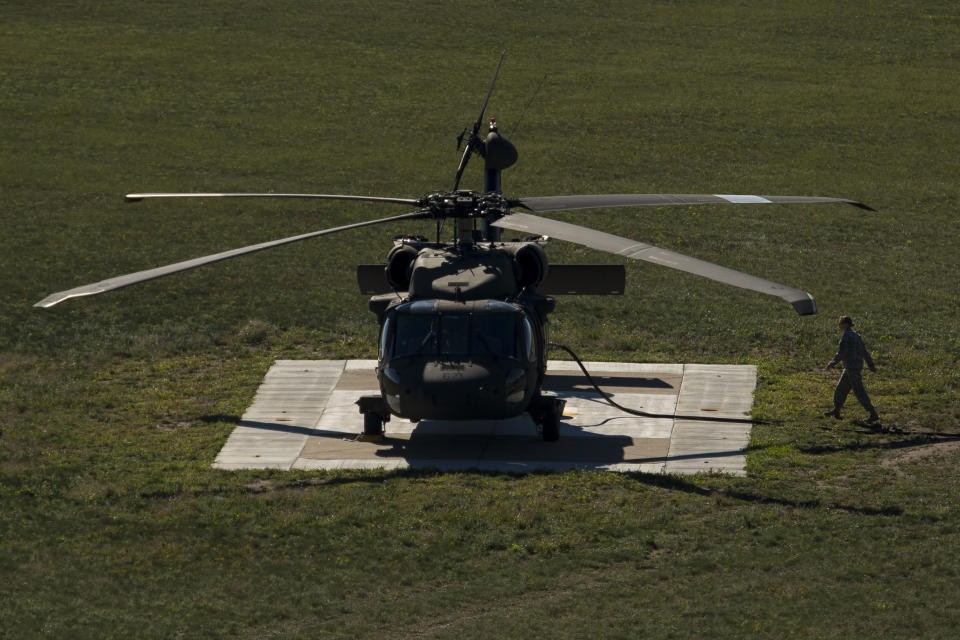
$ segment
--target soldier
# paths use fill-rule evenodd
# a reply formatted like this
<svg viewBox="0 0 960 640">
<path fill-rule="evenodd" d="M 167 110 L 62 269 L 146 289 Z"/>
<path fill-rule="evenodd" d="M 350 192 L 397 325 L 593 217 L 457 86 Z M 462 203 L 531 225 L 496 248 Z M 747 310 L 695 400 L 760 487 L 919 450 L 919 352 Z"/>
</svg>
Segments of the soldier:
<svg viewBox="0 0 960 640">
<path fill-rule="evenodd" d="M 873 361 L 866 349 L 860 335 L 852 329 L 853 322 L 850 316 L 843 315 L 839 318 L 838 325 L 842 333 L 837 352 L 831 361 L 826 365 L 828 370 L 842 361 L 843 365 L 843 371 L 834 391 L 834 409 L 824 414 L 840 419 L 840 411 L 851 389 L 860 403 L 869 413 L 868 423 L 878 422 L 879 418 L 864 387 L 862 379 L 862 370 L 865 361 L 872 373 L 876 371 Z"/>
</svg>

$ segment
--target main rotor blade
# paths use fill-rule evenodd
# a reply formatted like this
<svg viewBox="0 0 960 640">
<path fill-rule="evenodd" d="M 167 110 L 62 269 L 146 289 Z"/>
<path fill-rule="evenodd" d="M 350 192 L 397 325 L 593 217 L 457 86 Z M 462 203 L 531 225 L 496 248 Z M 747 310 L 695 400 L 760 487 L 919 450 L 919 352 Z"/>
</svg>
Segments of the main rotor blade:
<svg viewBox="0 0 960 640">
<path fill-rule="evenodd" d="M 605 194 L 601 195 L 584 195 L 527 197 L 511 200 L 510 206 L 521 206 L 535 212 L 559 211 L 580 209 L 637 206 L 699 205 L 704 204 L 778 204 L 795 203 L 800 204 L 823 203 L 845 203 L 870 211 L 876 210 L 860 202 L 842 198 L 795 196 L 774 196 L 707 194 Z"/>
<path fill-rule="evenodd" d="M 498 76 L 505 54 L 505 49 L 501 54 L 496 71 L 490 85 L 479 115 L 473 127 L 473 136 L 477 135 L 482 124 L 483 117 L 496 83 Z"/>
<path fill-rule="evenodd" d="M 36 307 L 48 308 L 72 298 L 98 294 L 195 268 L 208 264 L 275 247 L 311 238 L 356 228 L 400 220 L 431 217 L 429 213 L 421 211 L 396 216 L 366 221 L 308 233 L 231 250 L 174 264 L 107 279 L 99 282 L 52 294 L 34 305 Z"/>
<path fill-rule="evenodd" d="M 779 297 L 789 302 L 800 315 L 810 315 L 817 312 L 815 299 L 808 293 L 718 265 L 643 243 L 569 223 L 522 213 L 511 213 L 493 222 L 493 226 L 524 232 L 549 236 L 625 257 L 645 261 L 698 275 L 727 284 Z"/>
<path fill-rule="evenodd" d="M 313 199 L 347 200 L 405 204 L 414 206 L 419 205 L 419 201 L 414 199 L 349 195 L 323 194 L 255 193 L 135 193 L 125 195 L 126 202 L 137 202 L 145 199 L 166 198 L 280 198 Z"/>
<path fill-rule="evenodd" d="M 483 117 L 493 91 L 505 54 L 505 49 L 501 54 L 498 65 L 477 119 L 473 126 L 472 133 L 466 144 L 456 175 L 453 191 L 458 189 L 464 171 L 478 139 L 479 130 L 482 124 Z"/>
</svg>

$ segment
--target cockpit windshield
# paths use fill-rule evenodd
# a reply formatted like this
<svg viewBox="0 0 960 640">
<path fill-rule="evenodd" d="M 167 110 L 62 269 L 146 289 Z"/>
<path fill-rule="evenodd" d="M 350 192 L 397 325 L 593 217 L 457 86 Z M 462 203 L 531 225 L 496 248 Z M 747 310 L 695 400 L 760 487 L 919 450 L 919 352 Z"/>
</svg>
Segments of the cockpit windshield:
<svg viewBox="0 0 960 640">
<path fill-rule="evenodd" d="M 383 354 L 394 358 L 417 355 L 442 355 L 454 357 L 485 356 L 527 359 L 532 356 L 532 331 L 529 321 L 523 313 L 512 307 L 506 312 L 488 313 L 456 312 L 413 313 L 399 312 L 390 316 L 385 323 L 382 338 Z"/>
</svg>

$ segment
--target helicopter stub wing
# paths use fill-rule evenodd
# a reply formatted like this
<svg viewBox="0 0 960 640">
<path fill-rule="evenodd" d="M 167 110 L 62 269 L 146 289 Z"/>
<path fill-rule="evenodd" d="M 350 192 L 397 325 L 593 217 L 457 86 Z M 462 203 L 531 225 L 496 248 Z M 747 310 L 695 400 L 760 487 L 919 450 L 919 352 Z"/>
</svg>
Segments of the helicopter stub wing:
<svg viewBox="0 0 960 640">
<path fill-rule="evenodd" d="M 845 203 L 865 210 L 876 211 L 871 207 L 855 200 L 828 197 L 718 194 L 599 194 L 597 195 L 582 195 L 527 197 L 509 200 L 510 206 L 521 206 L 531 211 L 540 212 L 631 206 L 658 206 L 681 205 L 723 204 L 803 204 L 826 203 Z"/>
<path fill-rule="evenodd" d="M 47 308 L 72 298 L 94 295 L 118 289 L 202 266 L 208 264 L 307 239 L 356 228 L 399 220 L 430 217 L 429 213 L 421 211 L 411 213 L 361 222 L 312 232 L 226 251 L 169 265 L 111 278 L 95 283 L 52 294 L 34 305 L 36 307 Z"/>
<path fill-rule="evenodd" d="M 573 224 L 523 213 L 511 213 L 491 223 L 493 226 L 538 235 L 545 235 L 628 258 L 640 260 L 687 272 L 730 285 L 779 297 L 789 302 L 800 315 L 811 315 L 817 312 L 816 303 L 812 295 L 804 291 L 796 289 L 712 263 L 629 239 Z"/>
</svg>

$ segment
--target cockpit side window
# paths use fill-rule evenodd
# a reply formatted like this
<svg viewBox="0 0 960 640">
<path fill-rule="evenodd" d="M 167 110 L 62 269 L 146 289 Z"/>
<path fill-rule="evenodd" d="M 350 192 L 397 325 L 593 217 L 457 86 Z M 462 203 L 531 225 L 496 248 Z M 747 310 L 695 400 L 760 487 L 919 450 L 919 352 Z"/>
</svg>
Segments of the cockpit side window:
<svg viewBox="0 0 960 640">
<path fill-rule="evenodd" d="M 533 328 L 528 318 L 524 316 L 521 323 L 521 333 L 520 337 L 521 345 L 521 352 L 527 361 L 533 361 L 535 356 L 534 349 L 535 344 L 533 334 Z"/>
<path fill-rule="evenodd" d="M 392 314 L 385 319 L 382 327 L 379 346 L 379 359 L 383 360 L 387 354 L 392 351 L 393 329 L 394 322 Z"/>
</svg>

